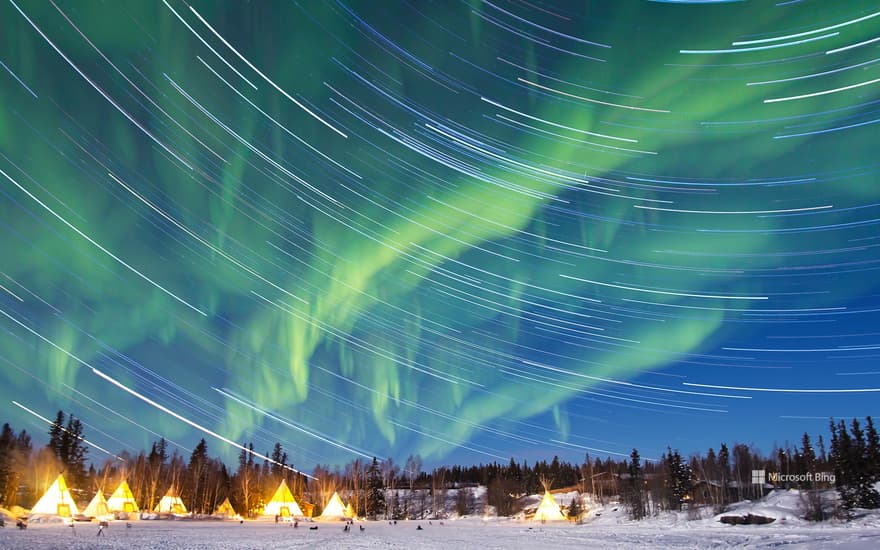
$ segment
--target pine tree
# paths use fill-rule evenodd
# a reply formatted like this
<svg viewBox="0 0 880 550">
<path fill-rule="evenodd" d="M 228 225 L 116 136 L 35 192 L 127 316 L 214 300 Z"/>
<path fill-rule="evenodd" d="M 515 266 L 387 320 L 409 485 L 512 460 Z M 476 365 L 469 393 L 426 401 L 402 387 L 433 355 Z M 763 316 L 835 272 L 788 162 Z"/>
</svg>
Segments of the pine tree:
<svg viewBox="0 0 880 550">
<path fill-rule="evenodd" d="M 721 497 L 720 508 L 725 508 L 728 503 L 728 490 L 731 477 L 730 455 L 726 443 L 722 443 L 719 449 L 717 460 L 720 478 L 721 492 Z"/>
<path fill-rule="evenodd" d="M 578 521 L 580 517 L 583 512 L 583 509 L 581 504 L 582 496 L 581 492 L 579 490 L 570 504 L 568 510 L 568 518 Z"/>
<path fill-rule="evenodd" d="M 371 519 L 378 519 L 385 511 L 385 502 L 384 485 L 382 473 L 376 458 L 374 457 L 371 465 L 367 473 L 368 477 L 367 482 L 367 516 Z"/>
<path fill-rule="evenodd" d="M 7 424 L 3 429 L 2 438 L 3 442 L 0 446 L 0 462 L 6 465 L 5 489 L 0 494 L 0 501 L 7 507 L 18 505 L 19 490 L 24 481 L 26 472 L 31 459 L 32 445 L 30 436 L 24 429 L 16 436 L 10 427 L 7 433 Z"/>
<path fill-rule="evenodd" d="M 65 416 L 63 411 L 59 410 L 56 415 L 56 418 L 50 427 L 49 434 L 49 441 L 47 445 L 58 459 L 63 462 L 62 456 L 63 454 L 63 446 L 62 441 L 65 431 Z"/>
<path fill-rule="evenodd" d="M 4 498 L 7 493 L 9 483 L 12 471 L 12 464 L 13 452 L 15 448 L 15 434 L 9 424 L 5 423 L 2 428 L 2 433 L 0 433 L 0 502 L 4 502 Z"/>
<path fill-rule="evenodd" d="M 800 454 L 802 466 L 802 471 L 798 474 L 810 474 L 807 478 L 807 487 L 812 488 L 813 484 L 812 477 L 816 472 L 816 459 L 815 452 L 812 446 L 809 434 L 805 432 L 802 437 L 802 446 Z"/>
<path fill-rule="evenodd" d="M 856 507 L 867 508 L 880 508 L 880 496 L 874 486 L 877 480 L 871 472 L 871 440 L 874 435 L 866 435 L 856 418 L 851 425 L 852 436 L 848 430 L 846 424 L 841 420 L 836 426 L 832 418 L 831 423 L 831 433 L 832 437 L 830 458 L 833 465 L 835 477 L 835 485 L 840 496 L 842 509 L 849 511 Z M 873 431 L 873 421 L 870 426 L 869 431 Z"/>
<path fill-rule="evenodd" d="M 681 510 L 682 503 L 691 490 L 692 484 L 692 470 L 690 466 L 684 462 L 678 450 L 673 451 L 668 447 L 668 454 L 664 456 L 664 460 L 668 476 L 667 487 L 667 506 L 669 510 Z"/>
<path fill-rule="evenodd" d="M 84 487 L 86 480 L 86 470 L 85 463 L 88 452 L 83 435 L 83 426 L 80 420 L 69 414 L 66 428 L 56 423 L 64 418 L 63 412 L 59 411 L 56 421 L 50 429 L 50 441 L 49 445 L 56 454 L 67 474 L 68 482 L 74 487 Z"/>
<path fill-rule="evenodd" d="M 866 428 L 865 432 L 866 440 L 866 454 L 867 470 L 870 474 L 872 483 L 880 482 L 880 437 L 873 423 L 872 416 L 866 417 Z"/>
<path fill-rule="evenodd" d="M 281 443 L 276 441 L 271 455 L 272 463 L 271 471 L 272 475 L 275 479 L 273 480 L 280 483 L 280 479 L 283 473 L 286 463 L 287 455 L 283 452 Z"/>
<path fill-rule="evenodd" d="M 851 476 L 856 496 L 856 503 L 858 507 L 871 509 L 880 508 L 880 495 L 874 487 L 875 480 L 873 474 L 868 453 L 868 444 L 865 435 L 857 419 L 853 419 L 851 426 L 853 446 L 852 447 L 850 463 L 852 468 Z"/>
<path fill-rule="evenodd" d="M 636 520 L 640 520 L 644 518 L 646 514 L 644 499 L 644 477 L 640 457 L 638 451 L 634 448 L 631 453 L 628 466 L 629 482 L 629 498 L 630 518 Z"/>
<path fill-rule="evenodd" d="M 391 513 L 391 519 L 396 520 L 400 520 L 405 518 L 405 513 L 401 506 L 401 504 L 398 491 L 394 491 L 392 498 Z"/>
</svg>

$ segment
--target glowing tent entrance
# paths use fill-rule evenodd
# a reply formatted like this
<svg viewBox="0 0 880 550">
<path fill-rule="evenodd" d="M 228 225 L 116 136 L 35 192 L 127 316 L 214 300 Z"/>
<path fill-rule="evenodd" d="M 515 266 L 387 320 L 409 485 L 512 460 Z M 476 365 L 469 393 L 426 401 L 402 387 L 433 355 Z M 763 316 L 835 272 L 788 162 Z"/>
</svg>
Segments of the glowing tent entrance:
<svg viewBox="0 0 880 550">
<path fill-rule="evenodd" d="M 154 512 L 161 514 L 171 514 L 182 515 L 187 513 L 187 510 L 182 500 L 177 494 L 175 489 L 172 486 L 165 495 L 160 500 L 154 509 Z"/>
<path fill-rule="evenodd" d="M 37 502 L 31 510 L 31 515 L 45 515 L 58 516 L 68 518 L 78 514 L 79 511 L 70 493 L 63 475 L 59 475 L 46 492 Z"/>
<path fill-rule="evenodd" d="M 303 513 L 293 496 L 285 480 L 282 480 L 270 501 L 263 509 L 263 516 L 278 516 L 282 517 L 303 516 Z"/>
<path fill-rule="evenodd" d="M 350 518 L 349 511 L 344 505 L 337 492 L 334 492 L 332 496 L 323 510 L 318 519 L 331 520 L 340 520 Z"/>
<path fill-rule="evenodd" d="M 97 493 L 89 503 L 83 513 L 84 516 L 91 518 L 98 518 L 109 517 L 111 514 L 108 504 L 101 489 L 98 489 Z"/>
<path fill-rule="evenodd" d="M 537 509 L 533 521 L 564 521 L 565 518 L 551 493 L 545 489 L 544 495 Z"/>
<path fill-rule="evenodd" d="M 139 509 L 132 492 L 127 482 L 123 480 L 107 501 L 108 508 L 112 512 L 135 513 L 139 511 Z"/>
</svg>

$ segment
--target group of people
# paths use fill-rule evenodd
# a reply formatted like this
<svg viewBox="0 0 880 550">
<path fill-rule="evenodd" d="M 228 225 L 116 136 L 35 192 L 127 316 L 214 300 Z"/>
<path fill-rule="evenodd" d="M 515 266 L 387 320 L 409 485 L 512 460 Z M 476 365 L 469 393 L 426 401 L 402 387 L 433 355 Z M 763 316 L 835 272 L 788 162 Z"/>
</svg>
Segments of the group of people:
<svg viewBox="0 0 880 550">
<path fill-rule="evenodd" d="M 353 526 L 353 520 L 349 519 L 347 519 L 345 525 L 343 529 L 344 532 L 349 532 L 352 530 Z M 365 531 L 365 526 L 361 525 L 360 524 L 359 529 L 361 532 Z"/>
</svg>

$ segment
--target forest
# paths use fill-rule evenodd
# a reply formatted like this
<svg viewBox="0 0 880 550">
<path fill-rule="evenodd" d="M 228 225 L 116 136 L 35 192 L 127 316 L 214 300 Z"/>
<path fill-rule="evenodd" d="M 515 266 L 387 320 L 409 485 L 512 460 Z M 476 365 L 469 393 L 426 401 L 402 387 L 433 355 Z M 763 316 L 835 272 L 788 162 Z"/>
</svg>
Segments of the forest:
<svg viewBox="0 0 880 550">
<path fill-rule="evenodd" d="M 716 513 L 723 512 L 731 503 L 763 496 L 769 489 L 801 489 L 804 518 L 815 520 L 849 516 L 858 508 L 880 508 L 880 440 L 872 419 L 829 420 L 829 439 L 802 434 L 798 445 L 775 448 L 766 456 L 752 446 L 736 443 L 685 456 L 670 447 L 658 460 L 643 460 L 635 448 L 628 457 L 586 457 L 578 464 L 556 458 L 538 461 L 439 466 L 426 470 L 419 456 L 409 456 L 402 464 L 392 459 L 354 460 L 342 466 L 316 465 L 307 472 L 293 465 L 280 442 L 264 454 L 256 452 L 252 443 L 245 444 L 233 468 L 210 454 L 204 438 L 187 454 L 174 450 L 161 438 L 137 455 L 125 450 L 99 463 L 92 457 L 79 418 L 59 410 L 48 432 L 49 440 L 45 446 L 34 445 L 31 435 L 4 423 L 0 437 L 0 506 L 29 508 L 59 473 L 64 473 L 75 499 L 86 503 L 99 488 L 107 492 L 126 479 L 141 510 L 151 510 L 169 488 L 177 491 L 192 514 L 210 514 L 227 496 L 241 516 L 256 517 L 282 480 L 286 481 L 298 501 L 313 505 L 313 513 L 318 515 L 335 490 L 353 507 L 358 516 L 373 519 L 415 519 L 491 513 L 510 517 L 522 511 L 522 498 L 550 488 L 577 491 L 582 498 L 575 498 L 566 513 L 577 518 L 589 503 L 619 501 L 636 520 L 665 511 L 709 507 Z M 755 481 L 756 470 L 763 478 Z"/>
</svg>

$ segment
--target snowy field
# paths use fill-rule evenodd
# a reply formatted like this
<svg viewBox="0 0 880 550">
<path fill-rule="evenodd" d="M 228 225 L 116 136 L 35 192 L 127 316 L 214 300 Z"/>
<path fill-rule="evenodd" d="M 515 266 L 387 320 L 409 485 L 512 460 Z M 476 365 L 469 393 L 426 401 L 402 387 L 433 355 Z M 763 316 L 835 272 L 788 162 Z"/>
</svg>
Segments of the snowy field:
<svg viewBox="0 0 880 550">
<path fill-rule="evenodd" d="M 356 525 L 354 531 L 345 533 L 341 524 L 320 523 L 318 530 L 310 530 L 307 523 L 298 527 L 264 522 L 136 521 L 127 529 L 124 522 L 113 522 L 102 537 L 96 538 L 97 524 L 80 523 L 73 529 L 60 524 L 32 525 L 23 532 L 10 525 L 0 531 L 0 548 L 21 550 L 116 548 L 132 550 L 163 548 L 207 549 L 368 548 L 448 549 L 585 548 L 619 549 L 650 548 L 666 549 L 743 547 L 748 548 L 779 547 L 805 549 L 835 548 L 880 549 L 880 525 L 860 523 L 842 524 L 775 524 L 760 526 L 723 526 L 712 520 L 678 521 L 673 517 L 648 520 L 640 523 L 601 521 L 583 524 L 538 525 L 512 520 L 483 521 L 477 518 L 446 522 L 404 521 L 392 526 L 385 522 L 364 522 L 365 529 L 362 533 Z"/>
<path fill-rule="evenodd" d="M 442 521 L 400 521 L 391 526 L 387 521 L 357 522 L 351 532 L 343 532 L 344 523 L 320 522 L 300 522 L 298 529 L 289 524 L 266 521 L 152 520 L 131 521 L 128 528 L 125 521 L 115 521 L 97 538 L 98 523 L 75 523 L 73 529 L 60 522 L 44 524 L 31 522 L 27 530 L 18 530 L 7 517 L 6 528 L 0 530 L 0 549 L 30 550 L 43 549 L 121 549 L 130 550 L 163 549 L 343 549 L 378 548 L 465 550 L 562 548 L 636 549 L 775 548 L 880 550 L 880 510 L 860 512 L 851 522 L 831 521 L 812 524 L 799 518 L 799 495 L 797 491 L 775 491 L 759 501 L 735 503 L 725 515 L 757 514 L 776 519 L 768 525 L 723 525 L 705 509 L 702 517 L 687 512 L 666 513 L 637 522 L 630 521 L 621 506 L 593 504 L 584 524 L 558 523 L 541 524 L 523 520 L 468 518 Z M 556 494 L 558 500 L 567 502 L 572 494 Z"/>
</svg>

